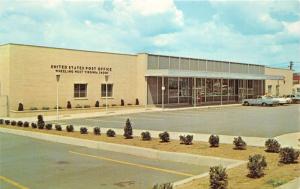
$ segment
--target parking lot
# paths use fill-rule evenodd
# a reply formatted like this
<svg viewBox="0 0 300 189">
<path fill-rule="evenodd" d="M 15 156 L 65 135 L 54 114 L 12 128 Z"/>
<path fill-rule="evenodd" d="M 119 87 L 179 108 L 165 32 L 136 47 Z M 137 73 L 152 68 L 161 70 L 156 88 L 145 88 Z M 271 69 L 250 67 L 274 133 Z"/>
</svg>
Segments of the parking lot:
<svg viewBox="0 0 300 189">
<path fill-rule="evenodd" d="M 1 156 L 0 161 L 0 188 L 12 189 L 19 188 L 42 189 L 53 188 L 57 189 L 64 188 L 80 189 L 85 188 L 102 188 L 109 189 L 128 188 L 132 189 L 137 188 L 150 188 L 156 183 L 162 183 L 180 180 L 195 175 L 209 171 L 207 166 L 198 166 L 187 164 L 143 158 L 124 154 L 91 149 L 69 145 L 55 143 L 8 134 L 4 134 L 0 133 L 0 152 Z"/>
<path fill-rule="evenodd" d="M 61 120 L 61 123 L 88 126 L 96 126 L 108 128 L 123 128 L 125 124 L 126 119 L 130 118 L 134 129 L 166 131 L 175 131 L 201 133 L 211 134 L 211 133 L 227 135 L 256 136 L 254 137 L 273 137 L 288 133 L 299 132 L 300 128 L 300 105 L 294 104 L 271 107 L 249 106 L 245 106 L 216 108 L 194 109 L 170 111 L 137 113 L 133 114 L 90 118 L 83 119 Z"/>
</svg>

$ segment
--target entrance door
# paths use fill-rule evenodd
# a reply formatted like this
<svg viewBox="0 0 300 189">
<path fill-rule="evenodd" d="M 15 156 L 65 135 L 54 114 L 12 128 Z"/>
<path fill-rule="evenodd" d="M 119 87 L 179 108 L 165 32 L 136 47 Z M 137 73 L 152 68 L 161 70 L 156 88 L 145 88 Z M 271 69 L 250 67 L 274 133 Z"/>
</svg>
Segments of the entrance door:
<svg viewBox="0 0 300 189">
<path fill-rule="evenodd" d="M 193 88 L 192 98 L 192 102 L 193 106 L 198 106 L 202 104 L 202 89 L 200 88 Z"/>
</svg>

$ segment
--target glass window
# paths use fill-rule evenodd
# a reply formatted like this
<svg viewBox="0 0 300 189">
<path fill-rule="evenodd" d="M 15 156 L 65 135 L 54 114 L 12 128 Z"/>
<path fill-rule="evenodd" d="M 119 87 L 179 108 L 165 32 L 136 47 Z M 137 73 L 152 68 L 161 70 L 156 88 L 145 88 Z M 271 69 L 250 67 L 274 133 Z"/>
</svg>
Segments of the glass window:
<svg viewBox="0 0 300 189">
<path fill-rule="evenodd" d="M 188 78 L 180 78 L 179 81 L 179 88 L 180 86 L 179 91 L 179 96 L 189 96 L 189 89 L 188 82 Z"/>
<path fill-rule="evenodd" d="M 87 84 L 74 84 L 74 97 L 77 98 L 87 97 Z"/>
<path fill-rule="evenodd" d="M 268 93 L 271 94 L 272 89 L 272 85 L 268 85 Z"/>
<path fill-rule="evenodd" d="M 169 88 L 169 97 L 178 97 L 178 78 L 168 78 Z"/>
<path fill-rule="evenodd" d="M 222 86 L 222 94 L 223 96 L 228 95 L 228 80 L 226 79 L 221 80 L 223 81 Z"/>
<path fill-rule="evenodd" d="M 113 84 L 101 84 L 101 97 L 112 97 L 113 93 Z M 107 85 L 107 89 L 106 91 L 106 87 Z M 107 94 L 106 96 L 106 92 L 107 90 Z"/>
</svg>

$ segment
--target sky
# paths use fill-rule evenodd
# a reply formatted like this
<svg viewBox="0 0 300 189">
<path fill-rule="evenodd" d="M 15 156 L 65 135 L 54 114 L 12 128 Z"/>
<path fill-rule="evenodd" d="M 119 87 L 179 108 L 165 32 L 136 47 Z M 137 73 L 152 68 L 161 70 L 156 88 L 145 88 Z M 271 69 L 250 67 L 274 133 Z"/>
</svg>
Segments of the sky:
<svg viewBox="0 0 300 189">
<path fill-rule="evenodd" d="M 150 0 L 113 0 L 109 1 L 99 0 L 65 1 L 61 0 L 0 0 L 0 44 L 17 43 L 86 50 L 128 53 L 151 53 L 230 61 L 259 64 L 275 67 L 287 68 L 290 61 L 294 61 L 294 70 L 300 73 L 300 0 L 283 0 L 279 1 L 261 0 L 254 1 L 238 0 L 229 1 L 219 0 L 198 1 Z"/>
</svg>

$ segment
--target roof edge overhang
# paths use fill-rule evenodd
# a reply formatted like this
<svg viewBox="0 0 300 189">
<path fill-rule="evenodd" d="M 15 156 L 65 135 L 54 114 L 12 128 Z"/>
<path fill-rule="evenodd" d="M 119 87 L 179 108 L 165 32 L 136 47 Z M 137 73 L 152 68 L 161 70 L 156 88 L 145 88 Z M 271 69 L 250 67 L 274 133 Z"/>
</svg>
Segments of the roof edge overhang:
<svg viewBox="0 0 300 189">
<path fill-rule="evenodd" d="M 272 75 L 256 74 L 236 73 L 216 72 L 195 71 L 183 70 L 177 70 L 162 69 L 158 70 L 147 70 L 145 76 L 147 77 L 151 76 L 168 77 L 187 77 L 208 78 L 215 78 L 236 79 L 243 79 L 262 80 L 284 80 L 284 76 L 278 75 Z"/>
</svg>

